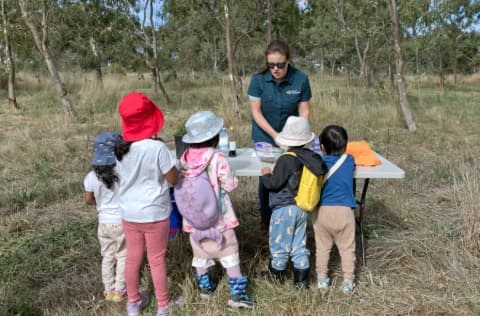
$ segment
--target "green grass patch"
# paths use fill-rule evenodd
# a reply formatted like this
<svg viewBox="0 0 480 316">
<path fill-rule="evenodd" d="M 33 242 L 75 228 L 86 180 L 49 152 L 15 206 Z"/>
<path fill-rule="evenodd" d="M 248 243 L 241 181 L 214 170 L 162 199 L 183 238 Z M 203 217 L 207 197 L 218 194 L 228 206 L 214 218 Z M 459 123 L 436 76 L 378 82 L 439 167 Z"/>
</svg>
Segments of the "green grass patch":
<svg viewBox="0 0 480 316">
<path fill-rule="evenodd" d="M 370 239 L 383 239 L 392 235 L 394 232 L 392 229 L 382 225 L 374 224 L 366 224 L 364 228 L 364 232 L 366 237 Z"/>
<path fill-rule="evenodd" d="M 77 221 L 62 224 L 43 234 L 33 234 L 2 240 L 0 263 L 0 278 L 2 282 L 3 291 L 7 295 L 1 298 L 3 308 L 2 315 L 31 315 L 38 314 L 36 297 L 40 288 L 67 273 L 73 269 L 80 273 L 83 265 L 89 265 L 99 254 L 96 235 L 95 221 Z"/>
</svg>

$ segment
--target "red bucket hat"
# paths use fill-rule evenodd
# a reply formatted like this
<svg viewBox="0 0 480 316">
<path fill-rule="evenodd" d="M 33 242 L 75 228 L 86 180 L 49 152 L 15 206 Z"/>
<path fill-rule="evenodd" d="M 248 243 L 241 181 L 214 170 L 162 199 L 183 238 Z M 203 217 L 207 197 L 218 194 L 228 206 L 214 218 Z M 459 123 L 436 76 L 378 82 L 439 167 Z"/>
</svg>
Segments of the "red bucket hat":
<svg viewBox="0 0 480 316">
<path fill-rule="evenodd" d="M 119 103 L 118 110 L 122 120 L 122 127 L 123 139 L 126 141 L 136 141 L 145 139 L 155 135 L 162 129 L 164 122 L 164 118 L 163 114 L 156 104 L 143 94 L 138 92 L 132 92 L 123 97 Z"/>
</svg>

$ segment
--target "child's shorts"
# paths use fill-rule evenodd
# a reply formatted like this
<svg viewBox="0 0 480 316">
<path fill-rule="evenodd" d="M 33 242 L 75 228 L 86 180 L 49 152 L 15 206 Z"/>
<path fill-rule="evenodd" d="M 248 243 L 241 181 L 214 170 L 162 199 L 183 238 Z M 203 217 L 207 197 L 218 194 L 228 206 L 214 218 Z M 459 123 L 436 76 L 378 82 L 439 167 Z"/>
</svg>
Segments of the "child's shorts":
<svg viewBox="0 0 480 316">
<path fill-rule="evenodd" d="M 215 265 L 215 259 L 219 260 L 223 267 L 227 268 L 239 265 L 240 262 L 239 257 L 239 251 L 238 242 L 234 229 L 230 229 L 223 232 L 223 241 L 220 248 L 219 248 L 214 240 L 204 239 L 201 243 L 202 248 L 194 242 L 190 236 L 190 243 L 192 248 L 193 254 L 192 266 L 200 268 L 208 268 Z"/>
</svg>

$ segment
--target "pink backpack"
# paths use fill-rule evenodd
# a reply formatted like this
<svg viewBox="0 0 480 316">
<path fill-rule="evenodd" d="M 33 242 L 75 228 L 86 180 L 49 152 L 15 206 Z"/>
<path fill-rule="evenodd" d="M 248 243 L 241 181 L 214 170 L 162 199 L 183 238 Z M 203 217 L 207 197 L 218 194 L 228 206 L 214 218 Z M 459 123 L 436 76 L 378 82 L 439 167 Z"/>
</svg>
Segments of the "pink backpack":
<svg viewBox="0 0 480 316">
<path fill-rule="evenodd" d="M 181 215 L 192 225 L 195 230 L 192 234 L 193 239 L 199 246 L 201 240 L 205 238 L 216 240 L 218 246 L 222 241 L 222 234 L 214 227 L 218 221 L 220 212 L 216 195 L 210 181 L 206 169 L 198 175 L 189 177 L 181 176 L 174 188 L 174 194 L 178 209 Z"/>
</svg>

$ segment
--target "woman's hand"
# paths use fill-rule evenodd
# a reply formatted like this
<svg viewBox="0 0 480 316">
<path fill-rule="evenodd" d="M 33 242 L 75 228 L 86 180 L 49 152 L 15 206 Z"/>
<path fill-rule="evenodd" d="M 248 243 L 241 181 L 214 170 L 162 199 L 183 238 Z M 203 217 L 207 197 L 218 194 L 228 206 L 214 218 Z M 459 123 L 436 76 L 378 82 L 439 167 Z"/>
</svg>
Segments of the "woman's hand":
<svg viewBox="0 0 480 316">
<path fill-rule="evenodd" d="M 272 139 L 275 139 L 278 134 L 272 127 L 268 122 L 263 115 L 261 111 L 261 100 L 259 99 L 257 100 L 250 100 L 250 104 L 252 116 L 255 121 L 260 128 L 272 137 Z"/>
<path fill-rule="evenodd" d="M 266 174 L 270 174 L 272 173 L 272 169 L 269 167 L 263 167 L 261 170 L 261 174 L 262 176 Z"/>
</svg>

